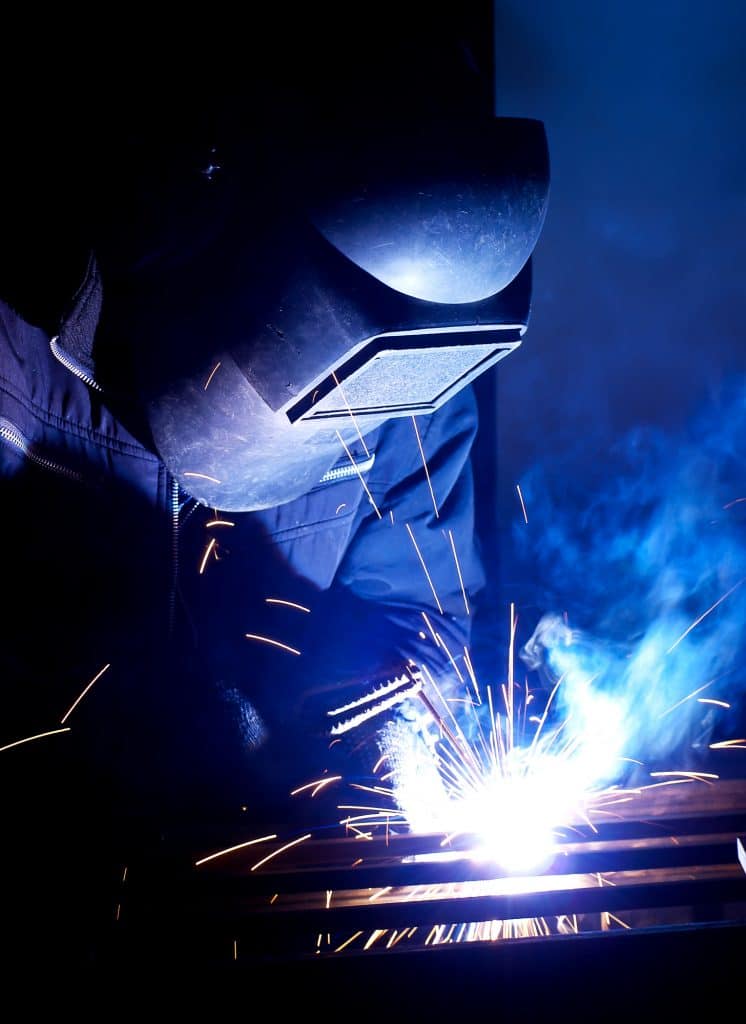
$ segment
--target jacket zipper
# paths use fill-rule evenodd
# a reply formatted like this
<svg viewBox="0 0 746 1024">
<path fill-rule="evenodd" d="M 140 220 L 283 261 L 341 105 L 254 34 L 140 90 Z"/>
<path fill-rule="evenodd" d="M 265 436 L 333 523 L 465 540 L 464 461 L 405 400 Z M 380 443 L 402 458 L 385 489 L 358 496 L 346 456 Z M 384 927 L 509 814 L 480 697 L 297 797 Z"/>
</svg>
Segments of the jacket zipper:
<svg viewBox="0 0 746 1024">
<path fill-rule="evenodd" d="M 101 392 L 102 389 L 92 376 L 66 353 L 59 345 L 58 335 L 50 339 L 50 348 L 55 358 L 70 372 L 94 390 Z"/>
<path fill-rule="evenodd" d="M 73 480 L 80 481 L 84 480 L 83 474 L 55 461 L 36 453 L 28 440 L 15 425 L 5 418 L 0 418 L 0 438 L 14 448 L 32 463 L 44 469 Z"/>
<path fill-rule="evenodd" d="M 176 605 L 179 571 L 179 535 L 180 499 L 179 486 L 176 480 L 172 480 L 169 500 L 170 524 L 170 553 L 171 557 L 169 594 L 168 599 L 168 635 L 172 637 L 175 626 Z M 102 394 L 103 390 L 93 377 L 59 345 L 59 336 L 54 336 L 50 341 L 50 348 L 53 355 L 61 365 L 90 388 Z"/>
<path fill-rule="evenodd" d="M 179 562 L 180 497 L 180 489 L 177 480 L 171 478 L 170 500 L 171 540 L 171 574 L 168 613 L 168 626 L 169 638 L 173 635 L 175 626 L 176 598 L 178 586 Z"/>
<path fill-rule="evenodd" d="M 320 479 L 320 483 L 326 483 L 335 482 L 343 479 L 350 478 L 369 471 L 373 466 L 375 459 L 375 453 L 371 453 L 367 459 L 354 464 L 350 463 L 346 465 L 333 468 L 325 473 Z"/>
</svg>

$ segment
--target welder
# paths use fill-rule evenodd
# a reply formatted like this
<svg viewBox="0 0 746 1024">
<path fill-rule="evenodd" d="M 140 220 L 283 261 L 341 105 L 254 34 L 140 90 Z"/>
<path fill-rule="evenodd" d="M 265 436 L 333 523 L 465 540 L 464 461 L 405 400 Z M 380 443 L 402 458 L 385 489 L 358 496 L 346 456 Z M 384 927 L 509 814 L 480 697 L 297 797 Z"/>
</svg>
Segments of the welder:
<svg viewBox="0 0 746 1024">
<path fill-rule="evenodd" d="M 548 168 L 542 124 L 449 107 L 444 94 L 411 85 L 407 112 L 392 111 L 391 92 L 356 89 L 348 75 L 343 101 L 329 102 L 329 78 L 273 76 L 260 89 L 218 90 L 220 103 L 200 79 L 198 104 L 144 87 L 140 105 L 128 94 L 112 135 L 67 152 L 43 139 L 25 151 L 2 201 L 13 257 L 2 260 L 0 449 L 6 546 L 2 673 L 7 880 L 20 909 L 8 917 L 27 943 L 65 934 L 75 918 L 86 925 L 73 950 L 91 957 L 95 935 L 115 911 L 85 879 L 125 869 L 129 850 L 145 838 L 203 830 L 205 843 L 214 823 L 269 820 L 292 785 L 331 768 L 356 773 L 375 760 L 377 736 L 396 715 L 418 729 L 422 665 L 447 693 L 466 664 L 471 601 L 485 583 L 475 533 L 470 453 L 477 426 L 473 380 L 519 346 L 529 318 L 531 259 L 546 207 Z M 76 163 L 75 176 L 28 160 L 47 150 L 50 161 Z"/>
</svg>

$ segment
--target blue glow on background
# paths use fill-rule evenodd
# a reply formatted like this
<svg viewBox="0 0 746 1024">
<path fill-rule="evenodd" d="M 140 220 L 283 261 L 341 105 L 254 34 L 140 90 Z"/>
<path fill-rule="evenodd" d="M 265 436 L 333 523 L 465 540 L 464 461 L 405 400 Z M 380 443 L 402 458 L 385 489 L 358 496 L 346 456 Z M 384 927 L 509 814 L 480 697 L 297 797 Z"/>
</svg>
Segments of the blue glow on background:
<svg viewBox="0 0 746 1024">
<path fill-rule="evenodd" d="M 738 711 L 746 688 L 744 664 L 746 605 L 746 479 L 746 383 L 738 379 L 698 411 L 682 431 L 668 431 L 649 425 L 629 432 L 607 451 L 596 450 L 595 467 L 588 472 L 588 443 L 580 444 L 562 461 L 542 462 L 520 479 L 530 518 L 515 524 L 513 539 L 522 560 L 541 576 L 545 601 L 552 602 L 525 652 L 528 665 L 563 681 L 557 693 L 557 710 L 571 717 L 571 728 L 592 737 L 613 707 L 621 753 L 658 762 L 676 756 L 684 759 L 670 767 L 689 768 L 694 750 L 706 753 L 708 740 L 717 732 L 720 712 L 705 708 L 692 694 L 728 700 Z"/>
</svg>

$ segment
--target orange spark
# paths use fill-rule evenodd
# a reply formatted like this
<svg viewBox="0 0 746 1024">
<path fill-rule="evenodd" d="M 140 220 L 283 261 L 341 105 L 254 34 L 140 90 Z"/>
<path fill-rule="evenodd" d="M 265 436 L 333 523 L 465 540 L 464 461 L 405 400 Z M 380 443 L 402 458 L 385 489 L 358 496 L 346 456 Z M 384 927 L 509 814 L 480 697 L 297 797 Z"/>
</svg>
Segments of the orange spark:
<svg viewBox="0 0 746 1024">
<path fill-rule="evenodd" d="M 460 682 L 464 684 L 464 679 L 450 651 L 443 640 L 441 635 L 437 632 L 436 636 L 440 645 L 445 652 Z"/>
<path fill-rule="evenodd" d="M 660 718 L 664 717 L 683 704 L 711 685 L 716 680 L 712 679 L 702 686 L 693 691 L 689 694 L 681 699 L 665 711 L 661 713 Z M 702 698 L 698 698 L 700 701 Z"/>
<path fill-rule="evenodd" d="M 209 861 L 240 849 L 259 843 L 276 839 L 277 835 L 270 835 L 253 839 L 219 851 L 209 855 L 195 862 L 195 866 L 199 866 Z"/>
<path fill-rule="evenodd" d="M 249 639 L 257 640 L 282 649 L 299 656 L 301 652 L 297 649 L 278 641 L 263 636 L 247 633 L 244 636 Z"/>
<path fill-rule="evenodd" d="M 208 558 L 215 548 L 217 543 L 216 538 L 212 538 L 209 543 L 203 555 L 199 569 L 199 574 L 203 574 Z"/>
<path fill-rule="evenodd" d="M 204 385 L 204 390 L 206 390 L 220 366 L 222 362 L 218 361 L 218 362 L 212 370 L 209 375 Z"/>
<path fill-rule="evenodd" d="M 209 475 L 197 472 L 186 471 L 183 475 L 186 477 L 192 477 L 197 478 L 204 479 L 217 484 L 221 484 L 220 480 Z"/>
<path fill-rule="evenodd" d="M 461 588 L 467 617 L 470 615 L 470 610 L 458 557 L 456 551 L 453 535 L 450 529 L 448 531 L 453 555 Z"/>
<path fill-rule="evenodd" d="M 526 508 L 524 500 L 521 489 L 519 484 L 517 484 L 516 488 L 520 502 L 525 523 L 528 524 L 528 520 L 527 515 Z"/>
<path fill-rule="evenodd" d="M 439 518 L 439 514 L 436 500 L 429 472 L 425 455 L 417 425 L 415 416 L 411 417 L 423 465 L 424 470 L 434 509 L 436 518 Z"/>
<path fill-rule="evenodd" d="M 77 705 L 83 698 L 95 683 L 111 665 L 107 663 L 88 684 L 61 719 L 61 724 L 63 724 Z"/>
<path fill-rule="evenodd" d="M 353 456 L 340 433 L 336 431 L 337 436 L 345 451 L 351 463 L 356 471 L 370 502 L 374 509 L 378 518 L 381 519 L 381 514 L 376 504 L 360 470 Z"/>
<path fill-rule="evenodd" d="M 426 613 L 423 611 L 421 614 L 431 634 L 436 646 L 439 646 L 439 641 L 438 636 L 430 622 L 430 621 Z"/>
<path fill-rule="evenodd" d="M 434 586 L 433 582 L 422 555 L 415 539 L 410 524 L 406 523 L 406 528 L 409 534 L 419 559 L 433 595 L 440 614 L 444 614 L 443 609 Z"/>
<path fill-rule="evenodd" d="M 508 717 L 508 724 L 510 735 L 510 746 L 512 750 L 513 744 L 514 706 L 514 654 L 515 640 L 517 625 L 517 617 L 515 614 L 515 607 L 513 603 L 510 604 L 510 631 L 509 654 L 508 687 L 508 695 L 509 699 L 507 703 Z"/>
<path fill-rule="evenodd" d="M 346 396 L 340 382 L 337 377 L 335 372 L 332 370 L 332 376 L 338 389 L 354 425 L 359 437 L 365 451 L 366 457 L 371 456 L 364 439 Z"/>
<path fill-rule="evenodd" d="M 303 612 L 310 613 L 310 608 L 300 604 L 283 599 L 273 598 L 265 598 L 266 603 L 271 604 L 281 605 L 293 608 Z"/>
<path fill-rule="evenodd" d="M 643 787 L 647 791 L 656 788 L 680 784 L 684 784 L 696 781 L 695 779 L 688 777 L 686 778 L 677 778 L 658 783 L 652 783 Z"/>
<path fill-rule="evenodd" d="M 334 950 L 334 952 L 340 952 L 353 942 L 358 937 L 364 933 L 360 930 L 355 933 L 341 945 Z"/>
<path fill-rule="evenodd" d="M 364 949 L 368 949 L 380 938 L 387 933 L 388 929 L 375 929 L 369 938 L 364 945 Z"/>
<path fill-rule="evenodd" d="M 71 731 L 69 726 L 64 728 L 57 729 L 30 736 L 10 743 L 0 747 L 0 752 L 44 737 L 57 734 Z"/>
<path fill-rule="evenodd" d="M 311 838 L 311 832 L 288 843 L 274 851 L 266 857 L 254 864 L 250 870 L 253 871 L 257 869 L 261 866 L 281 853 L 297 845 L 306 840 Z"/>
<path fill-rule="evenodd" d="M 471 660 L 470 654 L 468 648 L 464 646 L 464 658 L 467 669 L 475 694 L 478 704 L 482 703 L 477 679 L 475 670 Z"/>
<path fill-rule="evenodd" d="M 669 771 L 655 771 L 650 773 L 650 777 L 674 777 L 689 778 L 697 780 L 700 779 L 717 779 L 720 777 L 716 774 L 696 771 L 678 770 L 671 770 Z"/>
<path fill-rule="evenodd" d="M 343 776 L 339 775 L 334 776 L 329 776 L 303 785 L 291 791 L 290 795 L 292 796 L 297 795 L 311 788 L 313 797 L 322 788 L 333 782 L 342 780 Z"/>
<path fill-rule="evenodd" d="M 743 582 L 743 578 L 724 594 L 709 608 L 692 623 L 671 646 L 666 653 L 667 655 L 706 617 L 735 591 Z"/>
</svg>

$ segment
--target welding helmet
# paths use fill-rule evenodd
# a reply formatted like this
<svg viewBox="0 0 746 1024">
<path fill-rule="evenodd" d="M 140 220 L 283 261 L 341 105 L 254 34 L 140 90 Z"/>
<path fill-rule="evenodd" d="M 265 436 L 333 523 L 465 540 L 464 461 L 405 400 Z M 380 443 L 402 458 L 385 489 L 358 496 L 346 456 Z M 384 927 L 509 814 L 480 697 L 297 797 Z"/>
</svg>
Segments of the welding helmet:
<svg viewBox="0 0 746 1024">
<path fill-rule="evenodd" d="M 256 510 L 285 503 L 311 490 L 345 453 L 343 445 L 376 429 L 391 417 L 428 415 L 522 343 L 530 309 L 531 255 L 543 224 L 548 190 L 548 156 L 543 124 L 532 119 L 496 118 L 429 123 L 385 145 L 364 131 L 341 146 L 316 145 L 243 151 L 241 156 L 212 151 L 193 185 L 172 204 L 161 244 L 152 244 L 131 267 L 117 312 L 118 328 L 134 340 L 138 378 L 154 446 L 183 490 L 208 507 L 230 511 Z"/>
</svg>

